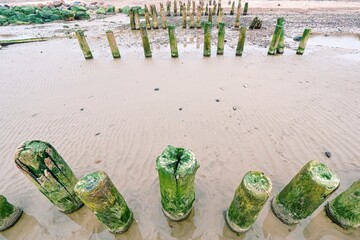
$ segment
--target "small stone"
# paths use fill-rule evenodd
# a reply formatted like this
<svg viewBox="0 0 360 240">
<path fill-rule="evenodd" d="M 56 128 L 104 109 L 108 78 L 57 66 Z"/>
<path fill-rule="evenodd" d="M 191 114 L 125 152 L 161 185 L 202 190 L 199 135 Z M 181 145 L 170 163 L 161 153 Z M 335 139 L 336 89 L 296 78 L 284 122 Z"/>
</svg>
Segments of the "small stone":
<svg viewBox="0 0 360 240">
<path fill-rule="evenodd" d="M 218 99 L 215 100 L 216 102 L 220 102 L 220 100 Z"/>
<path fill-rule="evenodd" d="M 69 28 L 69 26 L 67 25 L 63 25 L 63 28 Z"/>
<path fill-rule="evenodd" d="M 154 91 L 159 91 L 159 88 L 155 88 Z"/>
<path fill-rule="evenodd" d="M 237 107 L 235 106 L 233 106 L 233 110 L 236 111 L 237 109 Z"/>
<path fill-rule="evenodd" d="M 182 111 L 182 108 L 179 108 L 179 111 Z"/>
<path fill-rule="evenodd" d="M 242 86 L 245 88 L 247 88 L 247 85 L 245 84 Z"/>
<path fill-rule="evenodd" d="M 280 2 L 278 5 L 279 6 L 281 6 Z"/>
<path fill-rule="evenodd" d="M 85 108 L 81 108 L 80 111 L 83 111 L 84 109 Z"/>
<path fill-rule="evenodd" d="M 326 153 L 325 151 L 325 155 L 329 158 L 331 158 L 331 153 L 327 151 Z"/>
<path fill-rule="evenodd" d="M 100 133 L 96 133 L 95 136 L 101 135 L 100 134 Z"/>
<path fill-rule="evenodd" d="M 293 39 L 294 41 L 299 42 L 301 41 L 302 37 L 303 36 L 297 35 L 299 36 L 295 36 Z"/>
</svg>

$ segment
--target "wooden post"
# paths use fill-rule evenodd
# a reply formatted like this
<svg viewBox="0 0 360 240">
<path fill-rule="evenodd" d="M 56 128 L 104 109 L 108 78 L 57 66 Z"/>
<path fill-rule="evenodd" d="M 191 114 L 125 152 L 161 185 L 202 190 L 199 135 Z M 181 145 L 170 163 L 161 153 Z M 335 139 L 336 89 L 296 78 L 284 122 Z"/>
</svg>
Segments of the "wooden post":
<svg viewBox="0 0 360 240">
<path fill-rule="evenodd" d="M 299 46 L 297 50 L 296 54 L 301 55 L 303 55 L 307 42 L 310 37 L 311 29 L 306 28 L 303 33 L 302 38 L 299 44 Z"/>
<path fill-rule="evenodd" d="M 203 56 L 208 57 L 212 56 L 211 55 L 211 33 L 212 23 L 210 22 L 205 22 L 204 27 L 204 43 Z"/>
<path fill-rule="evenodd" d="M 168 28 L 166 26 L 166 22 L 165 11 L 162 3 L 160 3 L 160 12 L 162 24 L 162 28 L 164 29 Z"/>
<path fill-rule="evenodd" d="M 159 28 L 158 25 L 158 20 L 157 16 L 158 17 L 156 9 L 156 7 L 153 3 L 151 6 L 150 4 L 151 14 L 152 12 L 153 27 L 154 29 L 158 29 Z"/>
<path fill-rule="evenodd" d="M 240 26 L 240 21 L 241 5 L 241 1 L 239 1 L 237 8 L 236 16 L 235 20 L 235 24 L 234 26 L 235 28 L 239 28 Z"/>
<path fill-rule="evenodd" d="M 182 9 L 182 28 L 185 28 L 186 29 L 187 22 L 186 21 L 186 9 L 184 6 Z"/>
<path fill-rule="evenodd" d="M 199 5 L 197 8 L 197 17 L 196 26 L 197 28 L 201 28 L 201 17 L 202 13 L 201 8 Z"/>
<path fill-rule="evenodd" d="M 174 0 L 174 16 L 178 16 L 177 9 L 177 0 Z"/>
<path fill-rule="evenodd" d="M 0 195 L 0 231 L 3 231 L 9 228 L 15 224 L 19 219 L 21 216 L 23 211 L 17 207 L 8 202 L 6 198 L 2 195 Z"/>
<path fill-rule="evenodd" d="M 156 160 L 156 166 L 159 176 L 161 199 L 162 208 L 165 216 L 174 221 L 180 221 L 186 219 L 189 215 L 192 209 L 193 202 L 195 201 L 195 190 L 194 186 L 195 174 L 199 166 L 199 165 L 194 154 L 191 150 L 184 148 L 176 148 L 172 146 L 168 146 Z"/>
<path fill-rule="evenodd" d="M 212 12 L 211 7 L 209 7 L 208 21 L 208 22 L 212 23 L 212 14 L 213 16 Z"/>
<path fill-rule="evenodd" d="M 279 25 L 276 25 L 276 27 L 273 35 L 272 38 L 269 48 L 268 53 L 268 55 L 275 55 L 277 50 L 277 47 L 280 37 L 283 27 Z"/>
<path fill-rule="evenodd" d="M 83 176 L 75 186 L 74 190 L 77 195 L 85 204 L 97 217 L 101 222 L 107 226 L 112 233 L 122 233 L 127 231 L 133 222 L 133 213 L 128 207 L 125 200 L 114 185 L 106 173 L 102 171 L 97 171 Z"/>
<path fill-rule="evenodd" d="M 250 229 L 252 225 L 256 220 L 258 215 L 264 206 L 270 195 L 272 190 L 272 184 L 270 179 L 261 172 L 251 171 L 246 173 L 241 182 L 241 183 L 235 192 L 234 197 L 229 208 L 226 213 L 226 217 L 225 218 L 228 225 L 233 231 L 240 233 L 244 232 Z"/>
<path fill-rule="evenodd" d="M 209 13 L 209 6 L 210 5 L 206 4 L 205 12 L 205 16 L 207 16 Z"/>
<path fill-rule="evenodd" d="M 356 228 L 360 227 L 360 213 L 359 209 L 360 203 L 360 180 L 356 180 L 347 190 L 344 191 L 338 196 L 327 204 L 325 208 L 328 216 L 331 220 L 340 226 L 346 229 L 351 228 Z"/>
<path fill-rule="evenodd" d="M 116 42 L 113 32 L 111 30 L 107 30 L 106 33 L 106 34 L 109 44 L 112 54 L 113 58 L 121 58 L 121 56 L 118 48 Z"/>
<path fill-rule="evenodd" d="M 72 213 L 84 205 L 74 192 L 74 187 L 78 180 L 71 169 L 55 149 L 49 143 L 41 141 L 27 141 L 19 146 L 15 154 L 15 164 L 32 183 L 62 212 L 67 213 Z"/>
<path fill-rule="evenodd" d="M 243 15 L 247 15 L 248 13 L 248 2 L 246 2 L 244 6 Z"/>
<path fill-rule="evenodd" d="M 221 2 L 219 0 L 217 11 L 217 15 L 219 15 L 221 7 Z"/>
<path fill-rule="evenodd" d="M 189 24 L 190 29 L 191 29 L 195 28 L 194 13 L 192 12 L 190 12 L 190 26 Z"/>
<path fill-rule="evenodd" d="M 130 24 L 131 30 L 135 30 L 135 23 L 134 14 L 131 8 L 129 12 Z"/>
<path fill-rule="evenodd" d="M 192 11 L 195 16 L 196 9 L 196 5 L 195 1 L 192 1 Z M 201 5 L 201 2 L 198 4 Z"/>
<path fill-rule="evenodd" d="M 230 15 L 234 15 L 235 7 L 235 1 L 233 1 L 231 6 Z"/>
<path fill-rule="evenodd" d="M 218 37 L 217 54 L 218 55 L 223 55 L 224 51 L 224 47 L 225 33 L 225 23 L 223 22 L 219 22 L 218 25 L 219 26 Z"/>
<path fill-rule="evenodd" d="M 150 44 L 145 26 L 141 26 L 140 28 L 142 39 L 143 46 L 144 50 L 144 54 L 146 58 L 151 58 L 152 56 L 152 54 Z"/>
<path fill-rule="evenodd" d="M 216 15 L 217 11 L 216 8 L 217 10 L 217 6 L 215 3 L 213 7 L 212 15 Z"/>
<path fill-rule="evenodd" d="M 150 14 L 148 10 L 147 9 L 146 4 L 145 6 L 145 16 L 146 24 L 146 28 L 150 30 L 151 28 L 151 24 L 149 14 Z"/>
<path fill-rule="evenodd" d="M 262 23 L 262 22 L 258 17 L 254 17 L 251 22 L 249 28 L 250 29 L 261 29 Z"/>
<path fill-rule="evenodd" d="M 284 30 L 284 26 L 283 25 L 279 38 L 279 40 L 277 48 L 277 54 L 283 54 L 284 52 L 284 32 L 285 34 Z"/>
<path fill-rule="evenodd" d="M 171 16 L 171 1 L 168 0 L 166 4 L 167 12 L 166 16 L 167 14 L 167 16 Z"/>
<path fill-rule="evenodd" d="M 137 30 L 141 29 L 140 28 L 140 20 L 139 11 L 139 7 L 134 7 L 130 10 L 133 11 L 134 16 L 135 28 Z"/>
<path fill-rule="evenodd" d="M 179 5 L 180 7 L 179 12 L 180 10 L 180 16 L 182 16 L 183 12 L 183 5 L 181 1 L 179 1 Z"/>
<path fill-rule="evenodd" d="M 219 23 L 222 22 L 223 16 L 223 10 L 221 7 L 219 10 L 219 13 L 217 17 L 217 28 L 219 28 Z"/>
<path fill-rule="evenodd" d="M 178 52 L 177 41 L 175 33 L 175 26 L 173 25 L 168 25 L 168 30 L 170 46 L 171 53 L 171 57 L 176 58 L 179 56 Z"/>
<path fill-rule="evenodd" d="M 189 0 L 187 1 L 187 5 L 186 12 L 189 13 L 190 11 L 191 5 L 191 1 Z"/>
<path fill-rule="evenodd" d="M 245 26 L 241 26 L 240 31 L 238 42 L 236 50 L 236 56 L 242 56 L 242 55 L 244 48 L 245 41 L 246 37 L 246 33 L 247 29 Z"/>
<path fill-rule="evenodd" d="M 334 173 L 322 162 L 313 160 L 307 163 L 293 179 L 286 185 L 282 191 L 273 198 L 271 206 L 274 213 L 283 223 L 290 225 L 296 223 L 312 214 L 330 195 L 333 192 L 338 188 L 340 181 Z"/>
<path fill-rule="evenodd" d="M 77 38 L 82 51 L 85 58 L 86 59 L 92 59 L 93 57 L 88 44 L 85 37 L 84 33 L 85 32 L 81 30 L 77 30 L 75 33 Z"/>
</svg>

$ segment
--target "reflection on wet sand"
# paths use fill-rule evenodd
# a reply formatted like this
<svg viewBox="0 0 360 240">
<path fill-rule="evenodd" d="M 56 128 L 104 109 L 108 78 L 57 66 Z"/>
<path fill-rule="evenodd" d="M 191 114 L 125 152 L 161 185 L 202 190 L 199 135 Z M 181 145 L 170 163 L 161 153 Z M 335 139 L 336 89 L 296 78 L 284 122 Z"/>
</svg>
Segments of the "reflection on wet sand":
<svg viewBox="0 0 360 240">
<path fill-rule="evenodd" d="M 274 214 L 270 208 L 263 223 L 263 233 L 266 239 L 286 239 L 291 232 L 295 230 L 296 226 L 297 225 L 293 225 L 289 226 L 281 222 Z"/>
<path fill-rule="evenodd" d="M 171 230 L 171 236 L 177 239 L 181 240 L 192 239 L 192 237 L 196 228 L 195 224 L 194 223 L 194 218 L 195 212 L 193 208 L 192 211 L 188 218 L 186 220 L 179 222 L 172 221 L 168 219 L 167 220 L 169 226 Z"/>
<path fill-rule="evenodd" d="M 49 234 L 45 227 L 41 226 L 38 222 L 34 217 L 23 212 L 22 216 L 21 217 L 15 225 L 5 231 L 1 232 L 0 235 L 0 240 L 2 235 L 6 239 L 10 240 L 27 239 L 36 239 L 36 238 L 40 233 L 44 234 L 45 233 Z M 31 231 L 26 231 L 26 229 L 31 229 Z"/>
</svg>

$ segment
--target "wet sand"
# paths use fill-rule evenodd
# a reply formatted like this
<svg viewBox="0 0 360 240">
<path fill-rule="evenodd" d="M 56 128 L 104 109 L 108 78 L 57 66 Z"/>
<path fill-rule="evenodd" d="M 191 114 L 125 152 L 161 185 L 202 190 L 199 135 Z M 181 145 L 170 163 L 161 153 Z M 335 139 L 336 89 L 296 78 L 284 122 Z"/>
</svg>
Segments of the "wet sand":
<svg viewBox="0 0 360 240">
<path fill-rule="evenodd" d="M 235 57 L 233 38 L 229 37 L 224 56 L 216 57 L 214 44 L 211 58 L 202 58 L 202 37 L 197 38 L 189 32 L 179 45 L 179 59 L 172 59 L 165 37 L 153 40 L 153 59 L 144 59 L 139 32 L 132 32 L 125 42 L 119 42 L 122 59 L 113 61 L 102 28 L 115 26 L 111 18 L 94 22 L 101 27 L 93 29 L 83 22 L 70 23 L 71 28 L 77 23 L 88 27 L 88 41 L 93 51 L 95 60 L 85 61 L 75 38 L 64 37 L 63 23 L 5 28 L 3 38 L 47 32 L 58 36 L 46 42 L 14 45 L 2 48 L 0 62 L 0 123 L 1 191 L 10 201 L 24 210 L 25 214 L 13 228 L 0 233 L 1 239 L 207 239 L 360 239 L 360 230 L 343 230 L 326 217 L 322 206 L 310 217 L 294 226 L 286 226 L 273 215 L 268 202 L 249 232 L 238 236 L 227 228 L 222 215 L 231 202 L 234 192 L 246 171 L 257 170 L 265 172 L 273 182 L 272 197 L 281 190 L 307 161 L 314 159 L 321 160 L 337 173 L 341 181 L 340 188 L 329 198 L 332 199 L 358 179 L 360 172 L 360 81 L 360 41 L 358 35 L 324 37 L 324 32 L 313 35 L 303 56 L 297 56 L 294 51 L 296 44 L 288 37 L 288 45 L 283 56 L 266 56 L 267 50 L 248 40 L 243 57 Z M 13 162 L 14 151 L 21 141 L 39 139 L 50 142 L 66 160 L 78 177 L 101 168 L 107 172 L 133 211 L 136 221 L 126 234 L 112 235 L 86 207 L 72 214 L 63 215 L 22 175 Z M 155 159 L 168 144 L 191 148 L 201 163 L 195 181 L 197 199 L 189 219 L 179 223 L 168 221 L 161 211 L 159 185 L 155 168 Z M 126 26 L 120 26 L 116 31 L 123 34 L 130 32 Z M 329 150 L 333 156 L 329 159 L 323 154 Z M 151 37 L 156 38 L 156 32 L 151 30 Z"/>
</svg>

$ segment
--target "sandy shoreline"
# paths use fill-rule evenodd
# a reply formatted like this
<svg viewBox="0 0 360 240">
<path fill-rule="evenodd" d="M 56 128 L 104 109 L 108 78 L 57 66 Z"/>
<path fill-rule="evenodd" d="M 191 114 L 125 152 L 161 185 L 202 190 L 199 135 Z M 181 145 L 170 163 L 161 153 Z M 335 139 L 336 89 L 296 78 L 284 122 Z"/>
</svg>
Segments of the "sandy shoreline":
<svg viewBox="0 0 360 240">
<path fill-rule="evenodd" d="M 46 42 L 14 45 L 2 48 L 0 62 L 0 124 L 1 192 L 13 203 L 23 209 L 25 213 L 16 226 L 0 234 L 0 239 L 202 239 L 359 239 L 359 231 L 341 229 L 327 218 L 321 206 L 311 217 L 294 226 L 286 226 L 277 219 L 271 211 L 268 202 L 249 232 L 238 237 L 226 227 L 222 214 L 230 204 L 234 192 L 244 174 L 250 170 L 259 170 L 269 175 L 273 183 L 272 197 L 279 192 L 307 161 L 317 159 L 326 163 L 341 179 L 341 186 L 330 198 L 335 197 L 357 179 L 360 173 L 360 96 L 359 67 L 360 59 L 359 20 L 354 9 L 343 14 L 326 10 L 317 10 L 303 14 L 291 11 L 269 12 L 260 9 L 243 18 L 245 24 L 256 14 L 264 19 L 264 28 L 259 31 L 249 31 L 243 57 L 234 57 L 238 31 L 227 27 L 227 41 L 224 56 L 216 57 L 215 52 L 217 30 L 213 29 L 213 53 L 211 58 L 202 58 L 202 30 L 178 30 L 180 59 L 171 59 L 165 30 L 149 31 L 153 54 L 153 59 L 144 59 L 139 33 L 129 30 L 126 17 L 119 15 L 89 21 L 63 22 L 40 25 L 14 26 L 1 27 L 1 38 L 45 36 L 51 38 Z M 113 236 L 86 207 L 68 216 L 58 212 L 16 168 L 13 159 L 14 151 L 21 142 L 30 139 L 49 141 L 65 159 L 78 177 L 95 170 L 103 169 L 107 172 L 133 211 L 136 221 L 126 234 Z M 200 164 L 195 183 L 197 197 L 191 217 L 182 223 L 168 222 L 161 212 L 159 187 L 154 160 L 168 144 L 190 148 L 194 151 Z M 287 33 L 285 55 L 272 57 L 266 55 L 269 38 L 273 30 L 276 16 L 285 16 Z M 310 25 L 315 30 L 303 57 L 295 55 L 297 43 L 291 38 L 301 33 L 303 28 Z M 95 60 L 85 61 L 73 33 L 78 28 L 85 29 Z M 103 32 L 110 28 L 116 33 L 122 59 L 113 61 Z M 323 154 L 329 150 L 333 156 L 329 159 Z"/>
</svg>

